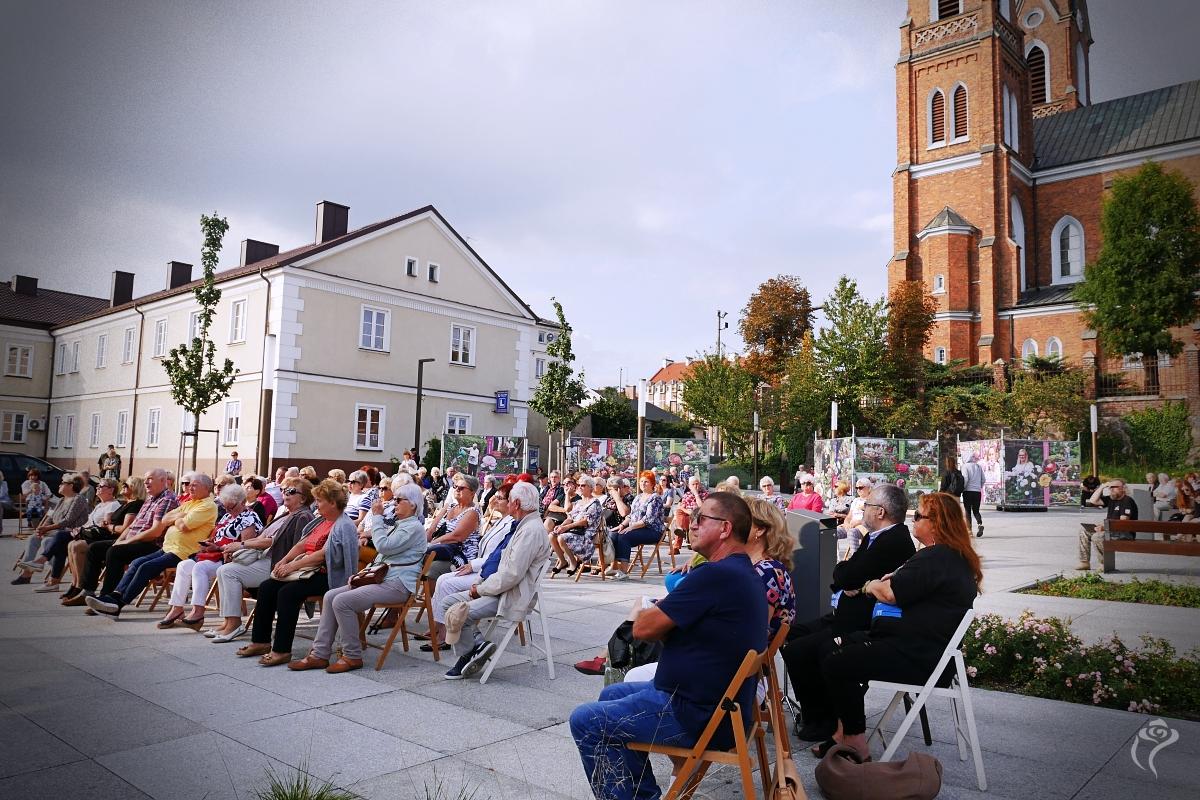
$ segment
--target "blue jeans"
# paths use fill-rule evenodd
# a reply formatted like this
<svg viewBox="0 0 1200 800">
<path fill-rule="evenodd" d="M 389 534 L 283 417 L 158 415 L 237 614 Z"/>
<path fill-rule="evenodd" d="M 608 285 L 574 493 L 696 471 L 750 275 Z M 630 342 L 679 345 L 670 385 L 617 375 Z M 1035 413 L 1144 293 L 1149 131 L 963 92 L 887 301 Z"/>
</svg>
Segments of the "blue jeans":
<svg viewBox="0 0 1200 800">
<path fill-rule="evenodd" d="M 134 602 L 150 581 L 162 574 L 165 570 L 176 566 L 182 560 L 177 556 L 161 549 L 136 559 L 130 564 L 115 589 L 114 593 L 122 605 Z"/>
<path fill-rule="evenodd" d="M 661 794 L 650 766 L 648 754 L 627 749 L 624 745 L 629 742 L 643 742 L 687 747 L 695 744 L 696 736 L 682 728 L 675 716 L 668 693 L 655 689 L 651 682 L 616 683 L 603 689 L 598 701 L 581 705 L 571 713 L 570 730 L 579 750 L 584 769 L 595 797 L 599 800 L 655 800 Z"/>
<path fill-rule="evenodd" d="M 650 527 L 642 527 L 632 531 L 616 534 L 613 538 L 616 561 L 627 563 L 630 559 L 632 548 L 639 545 L 655 544 L 661 539 L 662 533 L 661 529 L 656 530 Z"/>
</svg>

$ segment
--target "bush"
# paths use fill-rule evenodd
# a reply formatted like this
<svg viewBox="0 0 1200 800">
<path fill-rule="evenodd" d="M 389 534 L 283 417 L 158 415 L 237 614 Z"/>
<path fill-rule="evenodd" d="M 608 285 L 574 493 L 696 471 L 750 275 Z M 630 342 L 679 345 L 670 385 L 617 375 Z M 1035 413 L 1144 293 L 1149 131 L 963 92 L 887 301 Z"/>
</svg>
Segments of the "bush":
<svg viewBox="0 0 1200 800">
<path fill-rule="evenodd" d="M 1124 416 L 1133 453 L 1145 464 L 1185 464 L 1192 442 L 1191 427 L 1186 403 L 1169 403 L 1160 408 L 1153 408 L 1138 412 L 1133 412 Z"/>
<path fill-rule="evenodd" d="M 1096 705 L 1145 714 L 1161 714 L 1188 719 L 1200 719 L 1200 651 L 1195 650 L 1181 658 L 1166 640 L 1143 635 L 1141 649 L 1132 649 L 1115 636 L 1087 646 L 1072 633 L 1069 622 L 1058 618 L 1039 619 L 1026 610 L 1015 622 L 990 613 L 977 618 L 962 644 L 970 676 L 978 686 L 1057 700 Z"/>
<path fill-rule="evenodd" d="M 1127 582 L 1106 581 L 1100 575 L 1089 574 L 1071 578 L 1060 578 L 1040 582 L 1024 592 L 1030 594 L 1139 603 L 1192 608 L 1200 608 L 1200 586 L 1174 584 L 1156 580 L 1142 581 L 1137 579 Z"/>
</svg>

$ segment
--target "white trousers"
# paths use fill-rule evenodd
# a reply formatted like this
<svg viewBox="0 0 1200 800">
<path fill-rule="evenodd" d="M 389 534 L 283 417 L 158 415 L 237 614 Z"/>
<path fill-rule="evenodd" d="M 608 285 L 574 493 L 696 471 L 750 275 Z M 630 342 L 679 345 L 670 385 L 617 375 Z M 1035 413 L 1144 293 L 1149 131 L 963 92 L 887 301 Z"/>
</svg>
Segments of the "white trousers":
<svg viewBox="0 0 1200 800">
<path fill-rule="evenodd" d="M 204 606 L 214 578 L 222 562 L 218 561 L 195 561 L 191 559 L 185 559 L 176 566 L 176 576 L 173 583 L 170 600 L 170 605 L 180 607 L 185 606 L 191 589 L 193 605 Z"/>
</svg>

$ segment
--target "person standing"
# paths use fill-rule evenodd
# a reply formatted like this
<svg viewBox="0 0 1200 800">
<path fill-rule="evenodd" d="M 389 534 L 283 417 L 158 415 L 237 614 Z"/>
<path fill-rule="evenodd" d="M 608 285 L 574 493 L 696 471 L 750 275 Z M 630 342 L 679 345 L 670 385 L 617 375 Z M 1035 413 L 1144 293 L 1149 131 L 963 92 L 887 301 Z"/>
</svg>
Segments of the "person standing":
<svg viewBox="0 0 1200 800">
<path fill-rule="evenodd" d="M 964 488 L 964 477 L 962 472 L 957 468 L 957 459 L 953 456 L 948 456 L 945 460 L 946 468 L 942 475 L 939 491 L 952 495 L 956 498 L 960 498 Z"/>
<path fill-rule="evenodd" d="M 798 465 L 797 469 L 794 476 L 794 491 L 799 492 L 806 481 L 811 481 L 815 484 L 815 476 L 807 470 L 806 465 L 802 463 Z"/>
<path fill-rule="evenodd" d="M 973 514 L 976 524 L 975 537 L 982 537 L 984 530 L 983 522 L 980 511 L 984 479 L 983 469 L 978 463 L 976 454 L 972 452 L 967 457 L 967 461 L 962 472 L 963 478 L 963 486 L 962 497 L 968 530 L 971 524 Z"/>
<path fill-rule="evenodd" d="M 120 480 L 121 466 L 121 455 L 117 453 L 114 444 L 109 444 L 105 453 L 101 455 L 98 461 L 98 471 L 99 477 Z"/>
<path fill-rule="evenodd" d="M 237 451 L 233 451 L 225 467 L 225 473 L 236 478 L 240 478 L 243 465 L 240 459 Z"/>
</svg>

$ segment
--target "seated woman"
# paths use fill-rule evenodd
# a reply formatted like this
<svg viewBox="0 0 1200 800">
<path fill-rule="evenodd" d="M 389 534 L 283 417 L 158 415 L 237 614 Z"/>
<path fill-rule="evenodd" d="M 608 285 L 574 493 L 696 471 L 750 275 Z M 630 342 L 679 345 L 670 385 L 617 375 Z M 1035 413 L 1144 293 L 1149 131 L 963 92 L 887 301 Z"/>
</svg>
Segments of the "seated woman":
<svg viewBox="0 0 1200 800">
<path fill-rule="evenodd" d="M 265 491 L 265 484 L 262 479 L 256 476 L 251 476 L 243 482 L 242 487 L 245 491 L 246 497 L 246 506 L 254 511 L 259 518 L 262 526 L 266 526 L 271 522 L 278 511 L 278 503 L 272 496 Z"/>
<path fill-rule="evenodd" d="M 940 492 L 921 496 L 914 518 L 913 534 L 924 546 L 894 572 L 878 580 L 868 580 L 861 591 L 877 599 L 871 631 L 846 634 L 825 643 L 820 675 L 827 691 L 817 692 L 840 722 L 833 738 L 813 748 L 814 755 L 822 756 L 836 743 L 848 745 L 863 759 L 870 758 L 866 735 L 863 684 L 877 680 L 924 684 L 964 616 L 981 590 L 982 570 L 957 498 Z"/>
<path fill-rule="evenodd" d="M 597 536 L 603 533 L 603 509 L 601 499 L 593 494 L 595 482 L 591 477 L 585 476 L 578 479 L 579 499 L 572 504 L 566 520 L 553 528 L 550 534 L 550 543 L 559 560 L 551 571 L 553 576 L 564 570 L 574 572 L 580 564 L 586 564 L 595 553 Z"/>
<path fill-rule="evenodd" d="M 27 541 L 24 557 L 17 565 L 21 572 L 19 576 L 11 582 L 15 585 L 29 584 L 34 573 L 43 571 L 45 567 L 46 557 L 38 557 L 39 551 L 57 532 L 80 528 L 86 520 L 89 512 L 86 502 L 81 494 L 84 484 L 83 478 L 76 474 L 64 476 L 60 488 L 62 498 L 56 507 L 47 515 L 41 518 L 36 528 Z M 51 576 L 46 582 L 48 586 L 57 587 L 58 579 Z"/>
<path fill-rule="evenodd" d="M 787 501 L 782 495 L 778 494 L 776 486 L 773 479 L 769 476 L 763 476 L 760 481 L 760 489 L 762 492 L 762 497 L 772 503 L 780 510 L 786 510 L 787 506 Z"/>
<path fill-rule="evenodd" d="M 32 563 L 38 565 L 48 562 L 50 566 L 50 573 L 44 585 L 34 591 L 38 592 L 58 592 L 61 578 L 66 566 L 69 544 L 82 534 L 83 529 L 98 529 L 107 520 L 108 516 L 119 508 L 120 504 L 115 498 L 117 480 L 106 478 L 100 481 L 98 489 L 98 502 L 81 526 L 73 527 L 61 527 L 53 533 L 42 547 L 42 552 Z M 79 499 L 84 500 L 82 491 Z"/>
<path fill-rule="evenodd" d="M 242 620 L 243 591 L 255 589 L 271 576 L 271 571 L 298 542 L 315 516 L 309 507 L 312 502 L 312 484 L 305 479 L 294 477 L 284 479 L 282 486 L 283 506 L 273 522 L 257 536 L 241 543 L 241 549 L 245 554 L 219 566 L 216 573 L 220 594 L 220 613 L 223 619 L 222 625 L 205 633 L 215 643 L 225 643 L 238 638 L 246 632 L 247 627 Z"/>
<path fill-rule="evenodd" d="M 672 555 L 678 554 L 684 544 L 687 532 L 690 528 L 692 515 L 699 509 L 700 505 L 707 497 L 708 493 L 704 488 L 699 477 L 692 474 L 687 480 L 686 490 L 676 505 L 674 520 L 674 528 L 675 534 L 672 540 L 670 551 Z"/>
<path fill-rule="evenodd" d="M 93 529 L 87 526 L 80 530 L 80 535 L 70 541 L 67 546 L 67 560 L 71 570 L 72 584 L 60 601 L 67 606 L 83 606 L 85 601 L 82 596 L 82 577 L 85 573 L 88 547 L 94 541 L 115 540 L 136 517 L 146 499 L 145 479 L 138 476 L 129 476 L 120 489 L 121 504 Z"/>
<path fill-rule="evenodd" d="M 472 475 L 456 474 L 453 480 L 453 499 L 458 503 L 452 507 L 446 506 L 434 517 L 429 535 L 429 549 L 436 552 L 435 561 L 427 577 L 431 581 L 460 567 L 477 557 L 480 534 L 480 516 L 472 502 L 480 484 Z"/>
<path fill-rule="evenodd" d="M 278 666 L 289 662 L 299 613 L 307 598 L 324 596 L 332 584 L 343 587 L 357 568 L 358 542 L 354 524 L 345 514 L 348 495 L 343 487 L 328 479 L 313 489 L 319 515 L 303 530 L 303 537 L 272 569 L 271 576 L 258 586 L 258 603 L 254 617 L 251 643 L 237 650 L 238 657 L 261 656 L 258 663 L 263 666 Z"/>
<path fill-rule="evenodd" d="M 837 520 L 839 524 L 845 521 L 849 514 L 853 500 L 850 496 L 850 487 L 848 482 L 844 480 L 838 480 L 834 486 L 834 494 L 825 510 L 827 514 Z"/>
<path fill-rule="evenodd" d="M 635 499 L 628 517 L 612 531 L 615 554 L 613 569 L 613 580 L 623 580 L 627 578 L 632 547 L 649 544 L 655 544 L 661 539 L 664 526 L 663 505 L 662 497 L 656 490 L 656 481 L 654 472 L 647 470 L 640 473 L 638 481 L 639 493 Z"/>
<path fill-rule="evenodd" d="M 805 478 L 802 483 L 802 491 L 794 494 L 788 506 L 788 510 L 805 510 L 819 513 L 824 510 L 824 502 L 820 494 L 815 491 L 815 482 L 811 479 Z"/>
<path fill-rule="evenodd" d="M 262 529 L 262 523 L 255 511 L 246 505 L 247 491 L 234 482 L 222 488 L 217 499 L 227 513 L 216 526 L 208 539 L 201 543 L 200 551 L 191 558 L 179 563 L 173 583 L 168 612 L 156 626 L 161 629 L 171 628 L 177 622 L 198 631 L 204 622 L 207 597 L 217 572 L 225 557 L 243 546 L 243 542 L 256 536 Z M 185 617 L 184 608 L 190 588 L 192 597 L 192 614 Z"/>
<path fill-rule="evenodd" d="M 21 484 L 21 496 L 24 509 L 23 514 L 26 526 L 36 528 L 47 513 L 52 495 L 50 489 L 41 479 L 39 469 L 32 468 L 27 471 L 27 480 Z"/>
<path fill-rule="evenodd" d="M 304 658 L 289 663 L 289 669 L 299 671 L 319 668 L 331 673 L 342 673 L 363 667 L 359 615 L 377 604 L 402 604 L 416 588 L 416 582 L 424 559 L 426 542 L 422 515 L 423 499 L 421 488 L 411 482 L 398 486 L 395 494 L 394 507 L 385 511 L 383 497 L 377 498 L 371 509 L 372 525 L 372 542 L 378 554 L 377 563 L 387 563 L 389 568 L 382 582 L 356 588 L 343 584 L 329 590 L 324 595 L 322 612 L 313 648 Z M 340 639 L 342 654 L 337 662 L 330 664 L 335 639 Z"/>
</svg>

